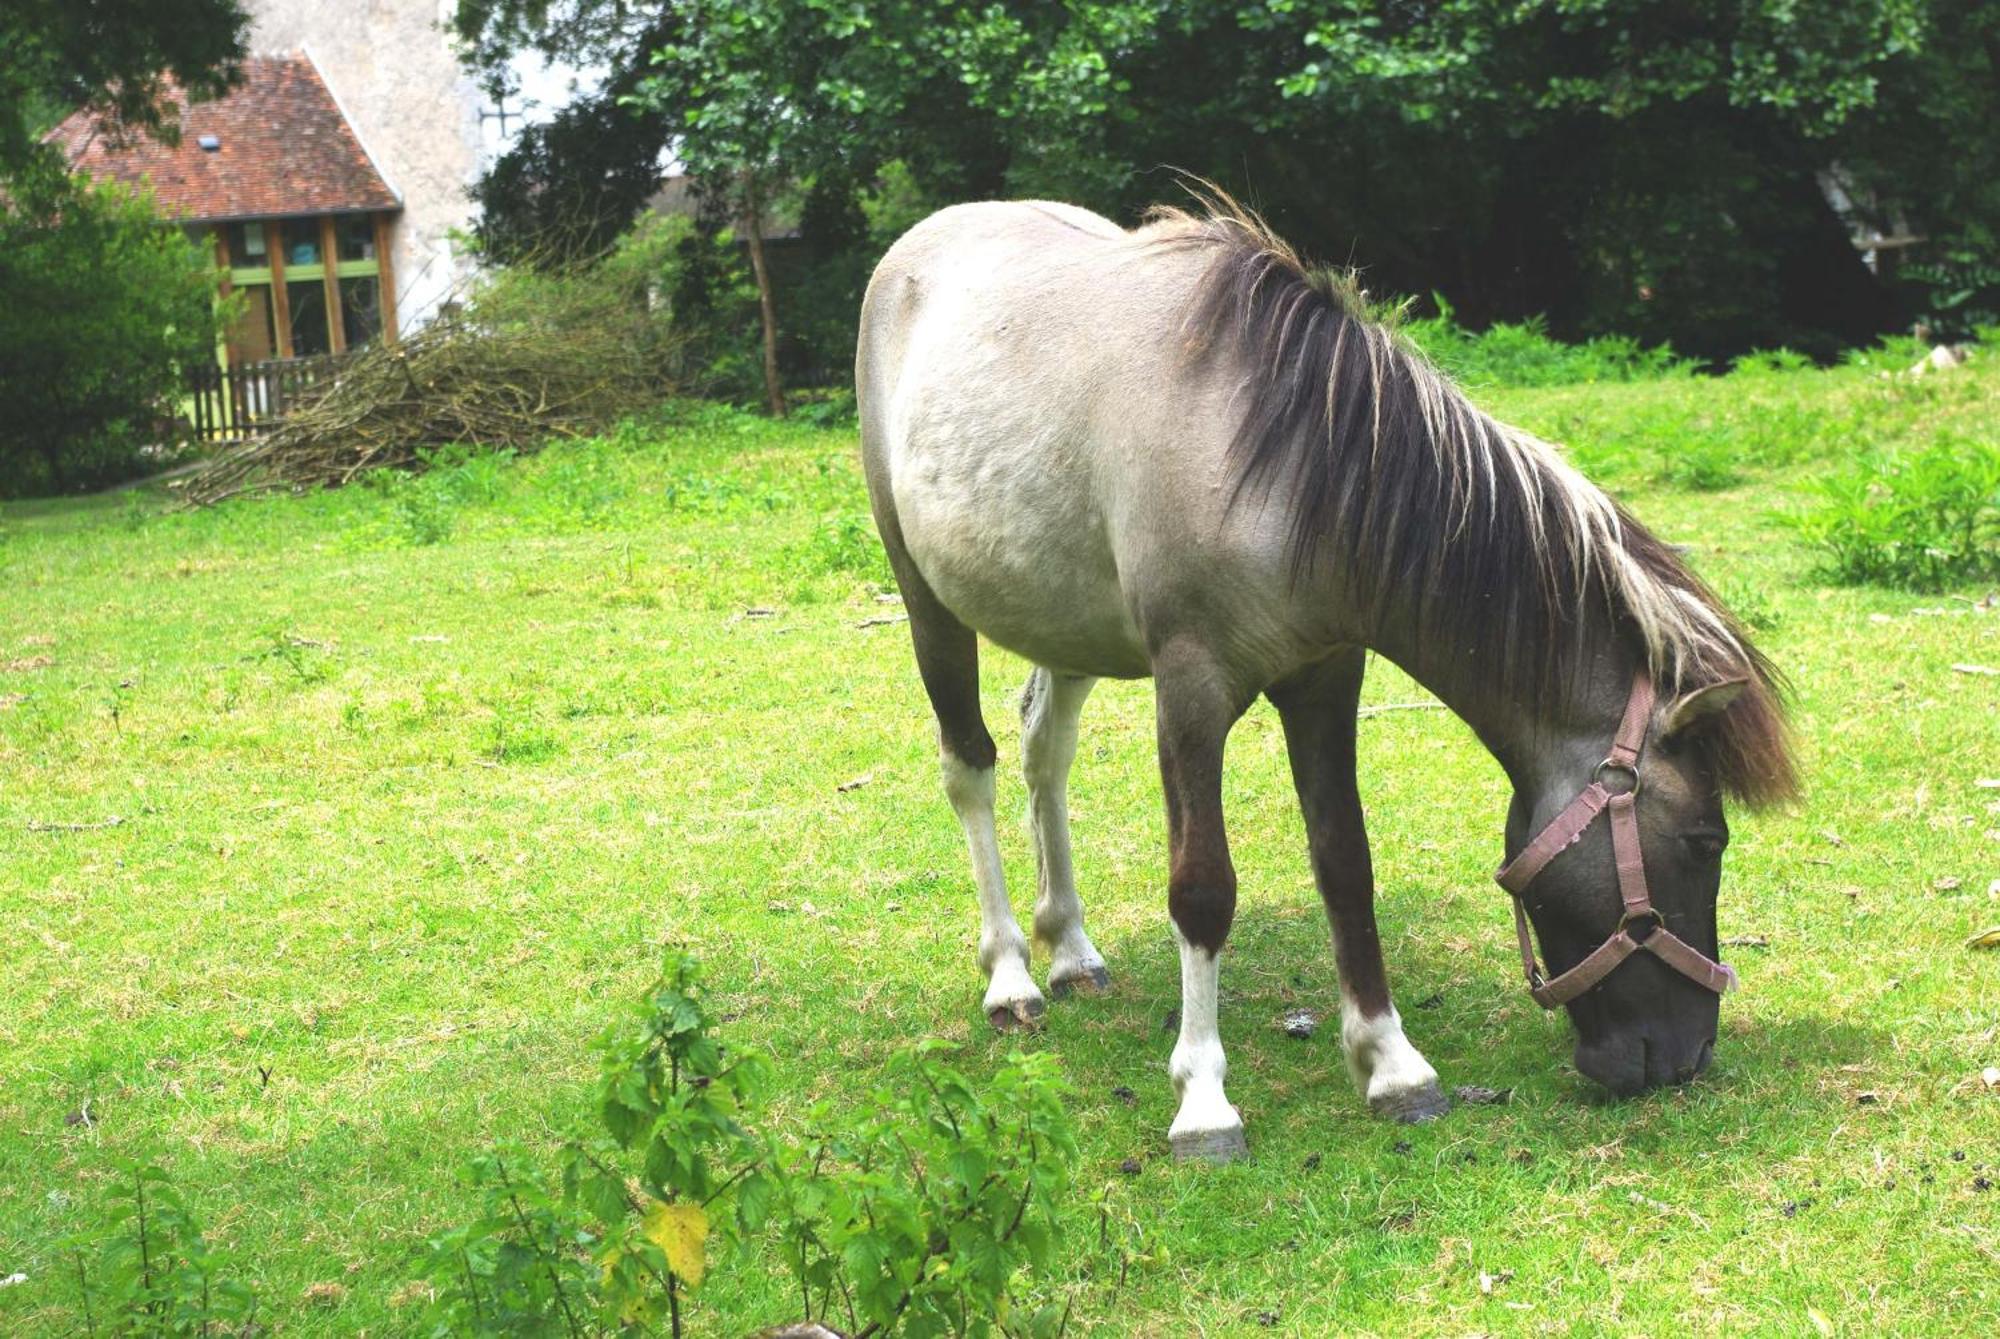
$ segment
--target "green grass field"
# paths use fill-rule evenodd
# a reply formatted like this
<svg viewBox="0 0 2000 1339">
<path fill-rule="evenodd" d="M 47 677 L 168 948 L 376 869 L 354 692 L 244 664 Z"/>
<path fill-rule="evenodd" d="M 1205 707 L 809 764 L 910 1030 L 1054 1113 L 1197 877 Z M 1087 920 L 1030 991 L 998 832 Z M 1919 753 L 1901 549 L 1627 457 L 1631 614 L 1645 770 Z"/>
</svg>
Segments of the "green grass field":
<svg viewBox="0 0 2000 1339">
<path fill-rule="evenodd" d="M 980 1016 L 968 863 L 937 780 L 931 720 L 884 583 L 850 433 L 692 409 L 655 427 L 514 462 L 472 461 L 412 482 L 173 514 L 148 495 L 0 508 L 0 1279 L 0 1333 L 82 1333 L 73 1268 L 54 1243 L 100 1216 L 114 1156 L 166 1164 L 276 1333 L 402 1335 L 422 1324 L 415 1260 L 425 1236 L 474 1212 L 457 1170 L 498 1137 L 553 1146 L 587 1115 L 593 1037 L 673 938 L 696 946 L 740 1037 L 775 1056 L 778 1126 L 818 1098 L 859 1098 L 884 1056 L 918 1036 L 958 1038 L 974 1074 L 1005 1053 Z M 1407 710 L 1366 719 L 1362 747 L 1388 962 L 1411 1036 L 1445 1078 L 1514 1092 L 1415 1129 L 1371 1119 L 1343 1072 L 1335 1026 L 1295 1042 L 1276 1023 L 1290 1006 L 1333 1008 L 1337 986 L 1273 712 L 1260 705 L 1232 736 L 1227 793 L 1243 899 L 1224 969 L 1223 1028 L 1253 1157 L 1221 1169 L 1170 1160 L 1167 1012 L 1178 1003 L 1148 685 L 1103 684 L 1088 706 L 1072 799 L 1081 889 L 1116 982 L 1107 996 L 1056 1003 L 1033 1046 L 1060 1056 L 1083 1137 L 1074 1232 L 1089 1234 L 1084 1194 L 1108 1182 L 1143 1230 L 1147 1253 L 1123 1283 L 1077 1279 L 1074 1334 L 1977 1333 L 2000 1315 L 2000 1101 L 1980 1072 L 2000 1062 L 2000 954 L 1965 946 L 2000 910 L 2000 677 L 1953 666 L 2000 668 L 2000 610 L 1975 608 L 1976 587 L 1931 596 L 1827 585 L 1789 525 L 1818 477 L 1866 449 L 1997 432 L 2000 356 L 1915 383 L 1863 367 L 1480 394 L 1499 413 L 1573 443 L 1579 459 L 1738 603 L 1793 681 L 1809 792 L 1790 810 L 1735 818 L 1721 922 L 1747 990 L 1726 1002 L 1715 1067 L 1693 1088 L 1609 1103 L 1568 1067 L 1567 1027 L 1520 988 L 1505 897 L 1491 883 L 1507 794 L 1499 770 L 1448 713 Z M 692 1334 L 733 1336 L 798 1311 L 774 1265 L 719 1262 L 689 1316 Z M 1003 803 L 1018 816 L 1018 660 L 988 650 L 983 694 L 1003 756 Z M 1002 831 L 1018 911 L 1033 896 L 1032 854 L 1018 818 Z M 1412 684 L 1378 663 L 1368 701 L 1416 701 Z"/>
</svg>

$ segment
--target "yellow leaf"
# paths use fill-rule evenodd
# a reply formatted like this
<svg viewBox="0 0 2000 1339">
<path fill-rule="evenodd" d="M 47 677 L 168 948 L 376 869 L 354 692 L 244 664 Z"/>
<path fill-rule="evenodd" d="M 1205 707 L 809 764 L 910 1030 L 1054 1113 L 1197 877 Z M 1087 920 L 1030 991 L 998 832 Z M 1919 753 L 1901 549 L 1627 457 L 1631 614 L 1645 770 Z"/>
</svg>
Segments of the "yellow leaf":
<svg viewBox="0 0 2000 1339">
<path fill-rule="evenodd" d="M 708 1220 L 702 1207 L 696 1204 L 658 1202 L 646 1213 L 642 1225 L 643 1234 L 661 1249 L 674 1273 L 682 1278 L 690 1288 L 698 1287 L 705 1273 L 704 1245 L 709 1232 Z"/>
<path fill-rule="evenodd" d="M 1992 927 L 1972 936 L 1967 942 L 1967 947 L 1978 949 L 2000 948 L 2000 927 Z"/>
</svg>

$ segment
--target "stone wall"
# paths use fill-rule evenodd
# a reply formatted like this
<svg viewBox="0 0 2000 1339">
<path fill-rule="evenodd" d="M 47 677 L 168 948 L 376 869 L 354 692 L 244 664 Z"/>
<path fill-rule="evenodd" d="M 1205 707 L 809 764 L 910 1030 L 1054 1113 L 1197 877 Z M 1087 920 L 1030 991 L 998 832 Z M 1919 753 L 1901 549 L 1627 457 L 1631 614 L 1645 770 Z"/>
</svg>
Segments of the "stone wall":
<svg viewBox="0 0 2000 1339">
<path fill-rule="evenodd" d="M 250 50 L 259 55 L 305 50 L 314 63 L 382 175 L 403 200 L 392 249 L 398 328 L 408 330 L 422 324 L 470 279 L 472 264 L 453 244 L 449 232 L 469 229 L 475 214 L 466 192 L 480 168 L 479 90 L 457 64 L 445 26 L 453 0 L 247 0 L 252 19 Z"/>
</svg>

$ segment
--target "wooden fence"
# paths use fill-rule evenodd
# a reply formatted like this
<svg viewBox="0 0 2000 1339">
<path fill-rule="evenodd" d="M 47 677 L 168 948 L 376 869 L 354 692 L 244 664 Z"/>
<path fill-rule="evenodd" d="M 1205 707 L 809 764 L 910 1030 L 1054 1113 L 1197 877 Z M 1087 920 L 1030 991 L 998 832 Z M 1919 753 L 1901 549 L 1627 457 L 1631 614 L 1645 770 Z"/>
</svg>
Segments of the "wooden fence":
<svg viewBox="0 0 2000 1339">
<path fill-rule="evenodd" d="M 338 371 L 344 360 L 334 355 L 305 358 L 272 360 L 226 368 L 206 365 L 193 370 L 189 377 L 183 409 L 196 441 L 211 443 L 238 442 L 268 432 L 283 420 L 291 402 L 306 388 Z"/>
</svg>

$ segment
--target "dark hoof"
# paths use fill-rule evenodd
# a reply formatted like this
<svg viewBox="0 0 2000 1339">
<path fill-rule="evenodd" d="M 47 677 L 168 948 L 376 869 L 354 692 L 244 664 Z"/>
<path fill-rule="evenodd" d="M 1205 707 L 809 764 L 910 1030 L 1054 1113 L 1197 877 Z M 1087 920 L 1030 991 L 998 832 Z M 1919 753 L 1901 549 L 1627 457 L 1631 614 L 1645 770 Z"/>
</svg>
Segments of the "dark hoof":
<svg viewBox="0 0 2000 1339">
<path fill-rule="evenodd" d="M 1071 993 L 1096 994 L 1110 989 L 1110 979 L 1108 970 L 1100 965 L 1076 974 L 1058 979 L 1052 977 L 1049 982 L 1049 994 L 1056 999 L 1067 998 Z"/>
<path fill-rule="evenodd" d="M 1219 1165 L 1227 1164 L 1248 1155 L 1247 1141 L 1243 1128 L 1239 1125 L 1228 1129 L 1191 1132 L 1170 1136 L 1170 1144 L 1173 1155 L 1179 1161 L 1199 1160 Z"/>
<path fill-rule="evenodd" d="M 1042 999 L 1031 999 L 1010 1006 L 996 1007 L 988 1012 L 989 1021 L 995 1030 L 1003 1033 L 1018 1030 L 1039 1030 L 1046 1008 Z"/>
<path fill-rule="evenodd" d="M 1371 1110 L 1402 1124 L 1423 1123 L 1445 1115 L 1450 1109 L 1451 1104 L 1438 1082 L 1431 1082 L 1420 1087 L 1396 1091 L 1370 1100 Z"/>
</svg>

